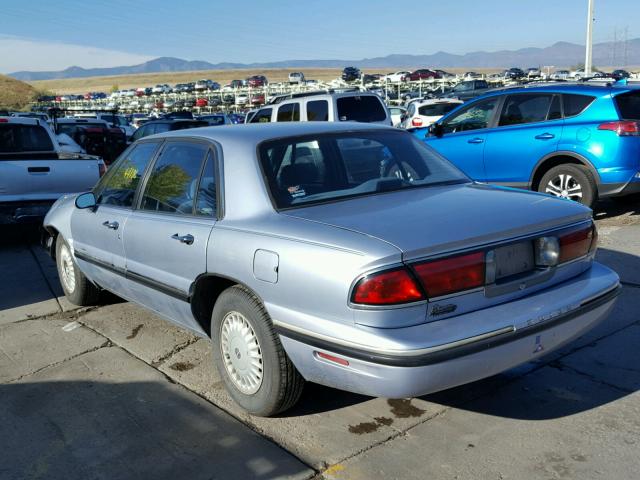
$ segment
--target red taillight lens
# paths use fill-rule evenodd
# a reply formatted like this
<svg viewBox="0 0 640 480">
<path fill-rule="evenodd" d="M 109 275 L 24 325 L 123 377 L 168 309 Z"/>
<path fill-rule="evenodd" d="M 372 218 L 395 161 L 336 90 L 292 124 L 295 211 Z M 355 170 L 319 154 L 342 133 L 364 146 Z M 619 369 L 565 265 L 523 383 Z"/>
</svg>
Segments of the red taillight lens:
<svg viewBox="0 0 640 480">
<path fill-rule="evenodd" d="M 405 268 L 377 273 L 362 278 L 356 285 L 353 292 L 352 303 L 367 305 L 389 305 L 407 303 L 417 301 L 424 299 L 422 292 L 410 273 Z"/>
<path fill-rule="evenodd" d="M 597 243 L 597 232 L 594 225 L 591 225 L 586 228 L 583 228 L 559 235 L 560 253 L 559 263 L 563 263 L 583 256 L 595 250 Z"/>
<path fill-rule="evenodd" d="M 423 122 L 422 119 L 418 118 L 413 118 L 412 121 L 412 125 L 417 127 L 422 126 Z"/>
<path fill-rule="evenodd" d="M 632 121 L 615 121 L 601 124 L 598 126 L 598 130 L 614 131 L 617 135 L 622 136 L 640 136 L 640 122 Z"/>
<path fill-rule="evenodd" d="M 478 287 L 483 286 L 485 282 L 485 255 L 482 251 L 445 259 L 426 262 L 413 265 L 413 267 L 426 292 L 428 297 L 432 298 Z"/>
</svg>

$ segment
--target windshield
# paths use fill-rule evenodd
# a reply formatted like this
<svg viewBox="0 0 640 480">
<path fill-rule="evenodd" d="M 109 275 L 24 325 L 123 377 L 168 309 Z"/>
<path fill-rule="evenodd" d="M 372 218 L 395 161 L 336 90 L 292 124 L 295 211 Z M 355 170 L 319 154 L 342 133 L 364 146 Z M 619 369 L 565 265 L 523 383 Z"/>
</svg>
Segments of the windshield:
<svg viewBox="0 0 640 480">
<path fill-rule="evenodd" d="M 469 178 L 429 147 L 405 132 L 381 131 L 365 131 L 298 137 L 265 142 L 259 146 L 260 161 L 271 194 L 278 208 L 288 208 L 377 193 L 443 184 L 468 182 Z"/>
</svg>

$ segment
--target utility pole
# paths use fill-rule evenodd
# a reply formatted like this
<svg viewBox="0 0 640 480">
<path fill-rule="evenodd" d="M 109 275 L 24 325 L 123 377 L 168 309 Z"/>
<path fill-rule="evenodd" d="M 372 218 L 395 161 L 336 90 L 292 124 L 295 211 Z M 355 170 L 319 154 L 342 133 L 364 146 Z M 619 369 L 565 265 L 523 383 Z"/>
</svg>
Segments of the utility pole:
<svg viewBox="0 0 640 480">
<path fill-rule="evenodd" d="M 587 29 L 586 44 L 585 67 L 585 76 L 590 76 L 592 72 L 592 37 L 593 33 L 594 13 L 594 0 L 588 0 L 588 10 Z"/>
</svg>

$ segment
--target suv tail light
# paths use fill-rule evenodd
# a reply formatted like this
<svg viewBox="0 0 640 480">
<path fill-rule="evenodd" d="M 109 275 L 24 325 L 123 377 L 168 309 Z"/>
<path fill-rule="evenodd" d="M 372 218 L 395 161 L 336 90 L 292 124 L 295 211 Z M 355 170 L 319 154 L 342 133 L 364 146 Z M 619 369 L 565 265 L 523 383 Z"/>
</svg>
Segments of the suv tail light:
<svg viewBox="0 0 640 480">
<path fill-rule="evenodd" d="M 598 130 L 604 130 L 613 131 L 619 136 L 640 136 L 640 122 L 634 121 L 622 120 L 624 121 L 618 121 L 603 123 L 598 126 Z"/>
<path fill-rule="evenodd" d="M 358 281 L 354 288 L 352 298 L 352 302 L 357 304 L 381 306 L 415 302 L 425 298 L 419 286 L 409 271 L 405 267 L 397 269 L 376 273 L 367 276 Z"/>
<path fill-rule="evenodd" d="M 583 256 L 596 250 L 597 244 L 597 230 L 594 223 L 587 227 L 565 233 L 559 236 L 560 250 L 560 254 L 559 263 L 564 263 Z"/>
<path fill-rule="evenodd" d="M 412 121 L 412 126 L 418 127 L 422 126 L 423 122 L 424 121 L 420 118 L 413 118 Z"/>
<path fill-rule="evenodd" d="M 415 272 L 422 284 L 429 298 L 436 297 L 483 286 L 485 283 L 485 252 L 475 252 L 469 254 L 438 260 L 415 264 L 412 266 Z"/>
</svg>

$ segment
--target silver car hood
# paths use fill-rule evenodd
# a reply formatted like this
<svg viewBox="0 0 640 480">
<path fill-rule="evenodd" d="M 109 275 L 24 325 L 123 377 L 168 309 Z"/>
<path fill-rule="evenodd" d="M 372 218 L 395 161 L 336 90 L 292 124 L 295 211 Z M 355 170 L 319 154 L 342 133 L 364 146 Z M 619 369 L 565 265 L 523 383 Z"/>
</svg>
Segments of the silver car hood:
<svg viewBox="0 0 640 480">
<path fill-rule="evenodd" d="M 437 186 L 385 193 L 319 205 L 287 210 L 282 214 L 350 230 L 374 237 L 393 245 L 402 251 L 404 260 L 459 250 L 519 237 L 549 229 L 574 223 L 591 218 L 591 210 L 577 203 L 536 193 L 479 184 L 463 184 L 461 185 Z"/>
</svg>

